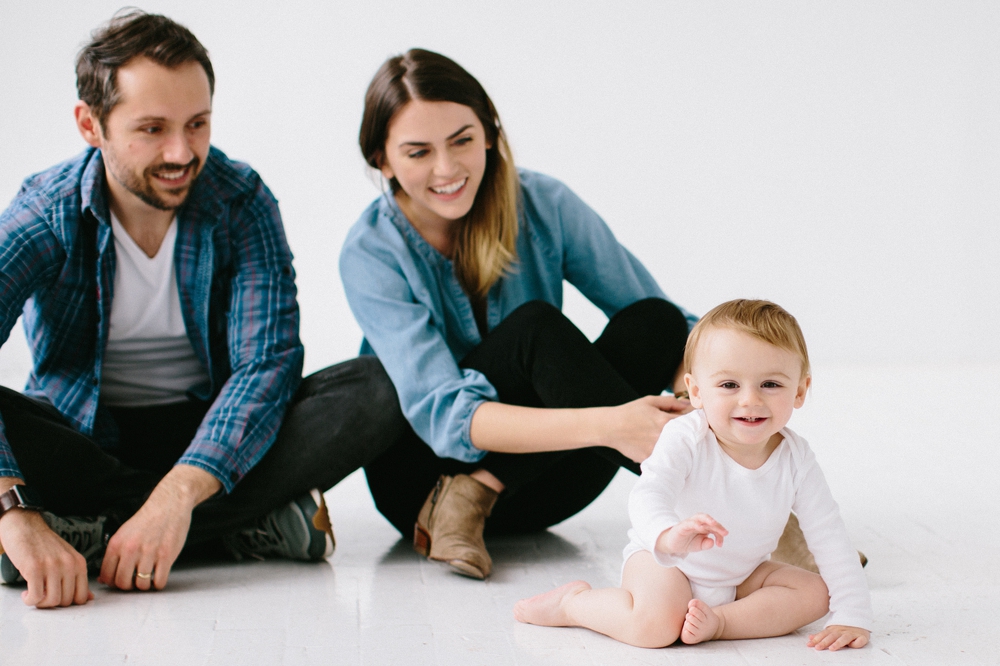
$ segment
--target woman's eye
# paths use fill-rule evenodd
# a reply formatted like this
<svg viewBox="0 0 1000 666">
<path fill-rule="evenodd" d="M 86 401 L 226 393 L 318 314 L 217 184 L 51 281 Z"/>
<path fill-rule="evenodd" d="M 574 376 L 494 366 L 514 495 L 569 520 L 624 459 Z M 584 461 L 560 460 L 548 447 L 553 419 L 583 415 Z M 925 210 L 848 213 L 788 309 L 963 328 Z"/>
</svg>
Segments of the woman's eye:
<svg viewBox="0 0 1000 666">
<path fill-rule="evenodd" d="M 455 140 L 454 145 L 459 146 L 463 146 L 472 142 L 474 137 L 468 136 L 464 136 L 466 137 L 461 137 Z"/>
<path fill-rule="evenodd" d="M 408 154 L 408 158 L 419 158 L 425 156 L 428 152 L 425 148 L 420 150 L 414 151 Z"/>
</svg>

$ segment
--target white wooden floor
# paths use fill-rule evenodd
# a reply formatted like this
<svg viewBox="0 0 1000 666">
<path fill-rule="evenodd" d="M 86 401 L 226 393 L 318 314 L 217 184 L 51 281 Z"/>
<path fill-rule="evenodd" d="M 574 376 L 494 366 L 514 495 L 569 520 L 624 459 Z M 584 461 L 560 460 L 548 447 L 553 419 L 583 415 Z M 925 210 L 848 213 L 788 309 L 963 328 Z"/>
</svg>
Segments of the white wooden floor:
<svg viewBox="0 0 1000 666">
<path fill-rule="evenodd" d="M 489 542 L 496 573 L 485 583 L 462 578 L 418 558 L 374 509 L 361 476 L 354 475 L 327 494 L 339 545 L 330 562 L 314 565 L 274 562 L 176 569 L 165 592 L 127 595 L 97 586 L 95 601 L 83 607 L 46 611 L 24 608 L 17 588 L 0 587 L 0 663 L 60 665 L 149 664 L 617 664 L 736 665 L 836 664 L 947 665 L 1000 664 L 1000 503 L 996 497 L 1000 486 L 1000 367 L 818 367 L 810 399 L 791 424 L 812 443 L 837 496 L 857 547 L 867 553 L 876 618 L 872 644 L 859 652 L 817 653 L 805 648 L 805 630 L 784 638 L 643 650 L 583 630 L 542 628 L 515 623 L 510 610 L 517 599 L 581 577 L 596 585 L 616 585 L 628 525 L 625 505 L 632 478 L 622 472 L 603 496 L 586 511 L 544 534 Z"/>
</svg>

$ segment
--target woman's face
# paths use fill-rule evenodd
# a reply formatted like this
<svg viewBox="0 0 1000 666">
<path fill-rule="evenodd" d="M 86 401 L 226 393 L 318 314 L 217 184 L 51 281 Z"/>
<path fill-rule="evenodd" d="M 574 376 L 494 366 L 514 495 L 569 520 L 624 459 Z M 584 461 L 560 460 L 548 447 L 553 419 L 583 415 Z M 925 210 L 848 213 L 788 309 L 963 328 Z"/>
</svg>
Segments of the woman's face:
<svg viewBox="0 0 1000 666">
<path fill-rule="evenodd" d="M 488 148 L 484 128 L 471 108 L 457 103 L 411 100 L 390 121 L 381 171 L 386 178 L 395 178 L 403 191 L 396 196 L 400 207 L 414 226 L 444 226 L 461 219 L 470 211 L 484 174 Z"/>
</svg>

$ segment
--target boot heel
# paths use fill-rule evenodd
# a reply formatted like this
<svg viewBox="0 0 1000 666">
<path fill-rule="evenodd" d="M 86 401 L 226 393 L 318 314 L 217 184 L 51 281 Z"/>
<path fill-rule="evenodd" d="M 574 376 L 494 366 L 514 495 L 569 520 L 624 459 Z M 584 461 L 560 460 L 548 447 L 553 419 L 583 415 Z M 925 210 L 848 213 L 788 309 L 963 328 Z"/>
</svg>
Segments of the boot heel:
<svg viewBox="0 0 1000 666">
<path fill-rule="evenodd" d="M 414 528 L 414 539 L 413 543 L 415 551 L 419 554 L 426 557 L 430 555 L 431 539 L 430 534 L 417 523 Z"/>
</svg>

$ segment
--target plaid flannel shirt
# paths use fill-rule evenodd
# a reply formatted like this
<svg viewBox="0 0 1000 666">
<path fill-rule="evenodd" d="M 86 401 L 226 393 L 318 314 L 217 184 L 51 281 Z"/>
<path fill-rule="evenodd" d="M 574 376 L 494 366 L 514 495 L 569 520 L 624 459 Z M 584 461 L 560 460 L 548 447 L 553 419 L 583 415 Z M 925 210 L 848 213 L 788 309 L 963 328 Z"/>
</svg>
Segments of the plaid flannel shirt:
<svg viewBox="0 0 1000 666">
<path fill-rule="evenodd" d="M 188 391 L 192 397 L 213 402 L 190 445 L 178 462 L 199 467 L 216 476 L 227 492 L 259 461 L 275 439 L 287 403 L 301 380 L 303 350 L 298 337 L 299 318 L 291 254 L 285 238 L 275 198 L 252 169 L 212 148 L 185 204 L 177 211 L 177 237 L 174 257 L 182 312 L 192 346 L 211 380 Z M 4 343 L 21 312 L 34 363 L 24 393 L 54 405 L 74 428 L 106 447 L 114 447 L 118 432 L 108 412 L 99 405 L 102 359 L 107 341 L 114 285 L 115 255 L 101 151 L 91 148 L 70 160 L 26 179 L 19 193 L 0 217 L 0 344 Z M 0 476 L 22 476 L 3 431 L 0 421 Z"/>
</svg>

